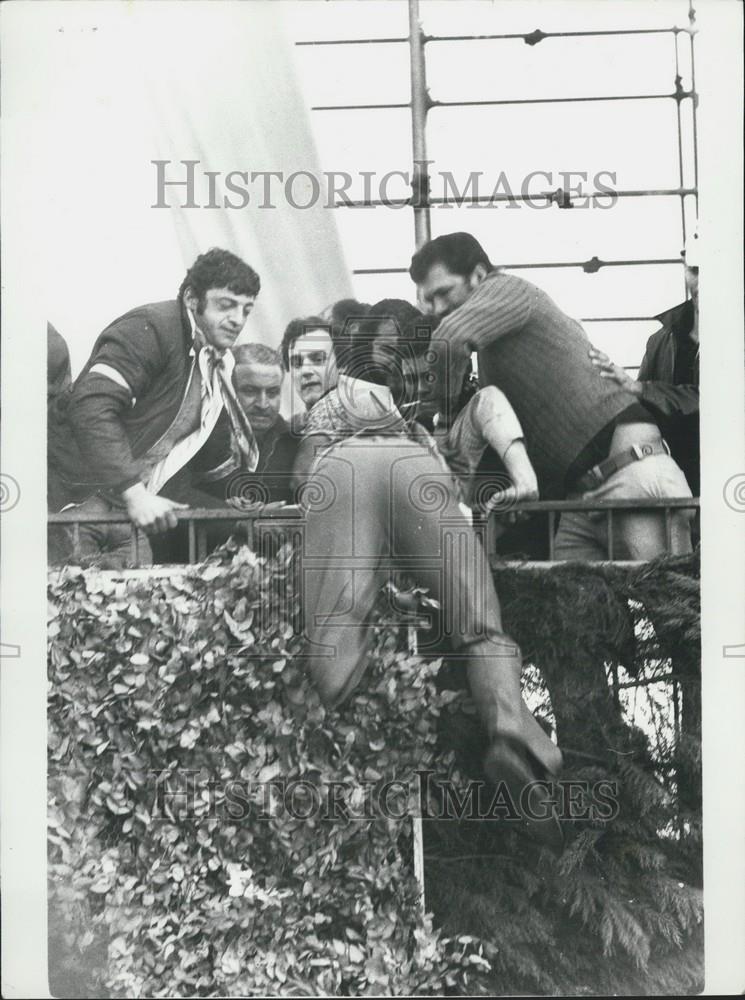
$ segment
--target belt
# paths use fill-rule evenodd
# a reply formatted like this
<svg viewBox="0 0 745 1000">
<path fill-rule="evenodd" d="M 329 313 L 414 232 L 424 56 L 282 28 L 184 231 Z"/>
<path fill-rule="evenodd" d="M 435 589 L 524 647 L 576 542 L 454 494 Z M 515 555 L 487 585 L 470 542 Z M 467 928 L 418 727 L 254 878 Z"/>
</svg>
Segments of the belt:
<svg viewBox="0 0 745 1000">
<path fill-rule="evenodd" d="M 603 460 L 581 476 L 575 482 L 574 487 L 580 492 L 587 492 L 598 488 L 614 474 L 634 462 L 659 454 L 669 454 L 669 450 L 664 441 L 650 443 L 636 444 Z"/>
</svg>

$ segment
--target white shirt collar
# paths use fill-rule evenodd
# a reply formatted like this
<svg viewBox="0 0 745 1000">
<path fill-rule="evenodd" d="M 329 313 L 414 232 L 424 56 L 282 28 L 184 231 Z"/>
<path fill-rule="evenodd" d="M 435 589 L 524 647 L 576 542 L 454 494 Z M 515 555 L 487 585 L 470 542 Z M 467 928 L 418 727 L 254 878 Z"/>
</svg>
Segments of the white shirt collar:
<svg viewBox="0 0 745 1000">
<path fill-rule="evenodd" d="M 209 346 L 204 335 L 198 327 L 192 310 L 185 306 L 190 326 L 192 338 L 192 345 L 189 352 L 189 357 L 194 357 L 198 351 L 203 347 Z M 226 352 L 221 352 L 214 348 L 211 348 L 218 358 Z"/>
</svg>

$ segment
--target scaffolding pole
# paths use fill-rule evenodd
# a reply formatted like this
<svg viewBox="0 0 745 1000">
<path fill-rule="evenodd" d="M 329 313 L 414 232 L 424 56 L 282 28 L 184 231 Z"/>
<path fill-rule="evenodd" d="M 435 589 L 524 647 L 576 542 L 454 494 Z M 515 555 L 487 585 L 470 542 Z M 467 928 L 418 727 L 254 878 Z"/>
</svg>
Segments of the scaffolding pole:
<svg viewBox="0 0 745 1000">
<path fill-rule="evenodd" d="M 429 178 L 427 169 L 426 124 L 428 101 L 424 52 L 424 39 L 419 18 L 419 0 L 408 0 L 411 92 L 412 141 L 413 155 L 412 190 L 412 205 L 414 213 L 415 243 L 418 249 L 431 238 L 429 199 Z"/>
</svg>

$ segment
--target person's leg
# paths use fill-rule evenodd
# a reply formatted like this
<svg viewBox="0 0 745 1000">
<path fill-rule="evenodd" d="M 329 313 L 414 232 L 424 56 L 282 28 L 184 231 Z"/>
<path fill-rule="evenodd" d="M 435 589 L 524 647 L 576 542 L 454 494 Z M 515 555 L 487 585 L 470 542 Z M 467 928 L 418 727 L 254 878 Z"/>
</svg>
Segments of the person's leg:
<svg viewBox="0 0 745 1000">
<path fill-rule="evenodd" d="M 304 492 L 306 509 L 303 524 L 300 558 L 301 589 L 306 641 L 306 659 L 317 690 L 326 705 L 337 704 L 350 694 L 364 671 L 371 637 L 368 622 L 379 592 L 388 575 L 383 555 L 386 547 L 386 505 L 389 499 L 380 479 L 376 484 L 362 483 L 364 461 L 375 453 L 339 446 L 317 461 L 309 484 Z"/>
<path fill-rule="evenodd" d="M 503 633 L 499 603 L 482 546 L 460 510 L 449 471 L 423 447 L 406 441 L 374 438 L 342 443 L 317 462 L 312 479 L 319 496 L 306 515 L 301 570 L 310 671 L 325 701 L 333 705 L 349 695 L 364 671 L 369 638 L 367 622 L 379 590 L 394 568 L 411 574 L 442 605 L 444 626 L 459 657 L 463 657 L 473 698 L 493 746 L 510 743 L 530 753 L 543 772 L 556 773 L 561 765 L 561 755 L 524 704 L 520 687 L 521 657 L 517 645 Z M 538 776 L 529 764 L 523 764 L 523 779 Z"/>
<path fill-rule="evenodd" d="M 505 782 L 515 807 L 542 840 L 555 846 L 562 842 L 549 787 L 533 783 L 559 773 L 563 756 L 531 714 L 521 696 L 521 656 L 516 644 L 502 632 L 501 612 L 481 543 L 461 511 L 449 472 L 427 449 L 400 439 L 358 439 L 338 445 L 317 462 L 310 479 L 317 496 L 306 516 L 301 573 L 308 645 L 307 660 L 316 686 L 326 704 L 336 704 L 351 693 L 365 669 L 370 630 L 367 623 L 381 585 L 395 568 L 411 574 L 441 604 L 445 626 L 455 649 L 465 661 L 471 693 L 490 742 L 483 764 L 486 777 L 494 783 Z M 541 811 L 527 814 L 523 794 L 527 789 L 532 810 Z"/>
<path fill-rule="evenodd" d="M 665 511 L 616 511 L 613 516 L 613 559 L 646 561 L 665 554 L 684 554 L 691 551 L 691 524 L 693 510 L 672 509 L 666 522 Z M 684 474 L 669 455 L 654 455 L 632 463 L 613 475 L 598 489 L 585 495 L 589 498 L 606 500 L 635 499 L 641 501 L 652 498 L 688 498 L 692 495 Z M 607 548 L 607 525 L 604 518 L 602 525 L 603 545 Z"/>
<path fill-rule="evenodd" d="M 425 450 L 419 449 L 391 463 L 390 479 L 393 502 L 391 517 L 395 563 L 406 565 L 442 608 L 441 620 L 455 652 L 451 658 L 464 660 L 469 686 L 492 747 L 508 742 L 526 749 L 549 775 L 561 768 L 561 754 L 535 719 L 522 698 L 520 679 L 522 662 L 519 646 L 503 631 L 500 606 L 480 536 L 463 516 L 449 474 Z M 524 781 L 536 777 L 530 766 L 524 768 Z"/>
<path fill-rule="evenodd" d="M 586 561 L 598 561 L 608 558 L 606 547 L 602 543 L 602 536 L 604 515 L 599 513 L 576 511 L 568 511 L 561 514 L 554 542 L 554 560 L 559 561 L 581 560 Z"/>
<path fill-rule="evenodd" d="M 70 541 L 70 551 L 68 559 L 108 569 L 122 569 L 135 565 L 132 540 L 132 527 L 130 523 L 91 522 L 80 524 L 76 532 L 72 526 L 68 530 Z M 103 496 L 95 495 L 73 509 L 80 516 L 95 518 L 97 516 L 122 511 Z M 136 562 L 141 565 L 147 564 L 153 560 L 148 539 L 144 532 L 140 531 L 138 535 L 138 557 Z"/>
</svg>

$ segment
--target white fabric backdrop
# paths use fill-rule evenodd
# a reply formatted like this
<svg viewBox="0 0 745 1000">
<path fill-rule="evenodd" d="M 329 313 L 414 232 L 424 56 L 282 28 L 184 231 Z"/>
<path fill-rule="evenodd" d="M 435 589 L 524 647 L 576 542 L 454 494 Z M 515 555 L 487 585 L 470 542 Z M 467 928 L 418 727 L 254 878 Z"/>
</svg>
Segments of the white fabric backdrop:
<svg viewBox="0 0 745 1000">
<path fill-rule="evenodd" d="M 292 46 L 283 29 L 281 5 L 260 2 L 176 4 L 158 1 L 138 4 L 54 4 L 55 17 L 39 18 L 33 63 L 13 106 L 33 114 L 39 126 L 30 140 L 29 169 L 37 173 L 35 189 L 44 200 L 47 315 L 69 342 L 74 375 L 86 359 L 95 336 L 115 316 L 141 303 L 173 297 L 189 264 L 198 253 L 215 244 L 236 252 L 260 272 L 263 288 L 243 336 L 276 345 L 287 322 L 295 315 L 317 311 L 329 302 L 352 293 L 333 212 L 323 209 L 323 201 L 305 211 L 291 207 L 278 187 L 273 209 L 260 208 L 261 181 L 249 185 L 252 202 L 244 209 L 153 208 L 157 196 L 155 159 L 171 160 L 168 177 L 186 177 L 181 160 L 198 160 L 196 202 L 208 203 L 206 171 L 297 171 L 320 172 L 306 109 L 297 84 Z M 168 188 L 166 200 L 175 207 L 185 201 L 185 188 Z M 298 183 L 296 201 L 304 199 Z"/>
</svg>

